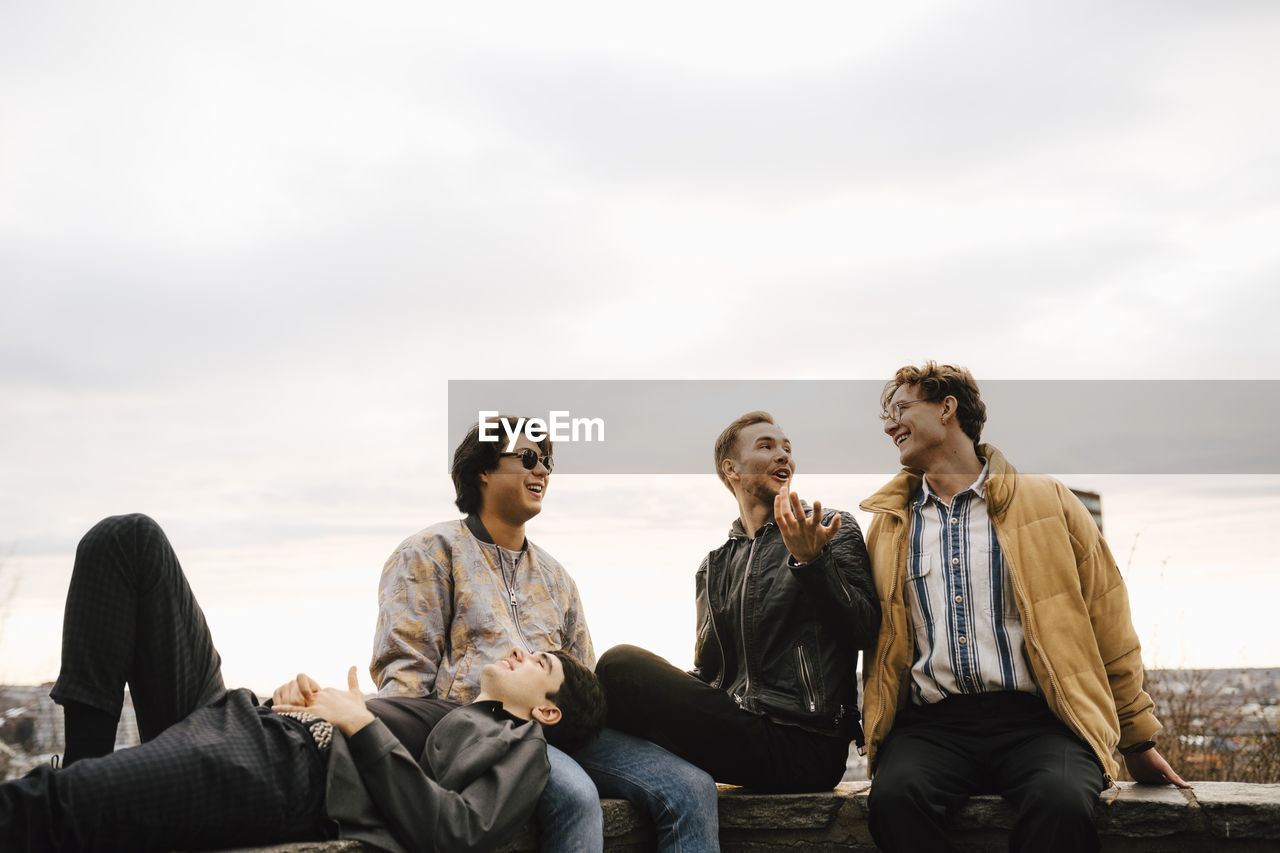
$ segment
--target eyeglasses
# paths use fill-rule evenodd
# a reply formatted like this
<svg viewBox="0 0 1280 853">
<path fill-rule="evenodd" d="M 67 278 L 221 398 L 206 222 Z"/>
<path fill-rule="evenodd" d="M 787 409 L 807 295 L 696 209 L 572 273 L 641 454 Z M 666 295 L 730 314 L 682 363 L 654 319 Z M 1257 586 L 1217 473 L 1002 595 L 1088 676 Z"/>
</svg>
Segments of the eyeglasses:
<svg viewBox="0 0 1280 853">
<path fill-rule="evenodd" d="M 921 402 L 930 402 L 932 401 L 918 399 L 909 401 L 901 401 L 891 404 L 886 410 L 881 413 L 880 418 L 891 423 L 896 424 L 900 423 L 901 414 L 903 409 L 910 405 Z"/>
<path fill-rule="evenodd" d="M 539 455 L 537 451 L 531 448 L 524 448 L 519 451 L 511 452 L 503 452 L 499 453 L 499 457 L 520 457 L 522 465 L 526 470 L 533 470 L 537 465 L 540 460 L 549 473 L 553 468 L 554 462 L 552 455 Z"/>
</svg>

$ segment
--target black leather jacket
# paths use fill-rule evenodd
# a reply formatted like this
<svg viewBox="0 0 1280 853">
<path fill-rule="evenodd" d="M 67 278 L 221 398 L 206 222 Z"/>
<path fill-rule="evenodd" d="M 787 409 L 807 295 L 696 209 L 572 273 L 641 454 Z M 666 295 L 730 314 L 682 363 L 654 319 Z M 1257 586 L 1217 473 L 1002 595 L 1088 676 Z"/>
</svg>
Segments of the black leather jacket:
<svg viewBox="0 0 1280 853">
<path fill-rule="evenodd" d="M 739 519 L 734 521 L 726 544 L 705 557 L 696 575 L 698 631 L 693 674 L 710 685 L 727 690 L 743 709 L 818 733 L 862 741 L 857 702 L 857 667 L 859 650 L 873 647 L 880 621 L 879 604 L 870 576 L 868 555 L 858 524 L 849 513 L 842 513 L 842 527 L 818 558 L 800 567 L 793 564 L 780 532 L 772 519 L 761 527 L 754 539 L 748 538 Z M 824 523 L 829 523 L 836 510 L 823 512 Z"/>
</svg>

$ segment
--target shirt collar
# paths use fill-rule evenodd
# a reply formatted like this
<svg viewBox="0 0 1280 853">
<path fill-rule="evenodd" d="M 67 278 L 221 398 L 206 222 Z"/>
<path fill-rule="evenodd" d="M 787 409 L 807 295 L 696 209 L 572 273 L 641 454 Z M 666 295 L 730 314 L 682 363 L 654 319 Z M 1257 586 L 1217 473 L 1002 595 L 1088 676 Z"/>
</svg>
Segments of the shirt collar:
<svg viewBox="0 0 1280 853">
<path fill-rule="evenodd" d="M 529 721 L 517 717 L 507 712 L 502 703 L 495 700 L 474 701 L 471 706 L 482 710 L 489 716 L 497 720 L 504 720 L 513 722 L 519 725 Z"/>
<path fill-rule="evenodd" d="M 471 513 L 464 520 L 467 527 L 473 535 L 480 541 L 486 544 L 493 545 L 497 545 L 481 521 L 478 513 Z M 527 536 L 522 543 L 520 551 L 523 552 L 528 546 Z"/>
<path fill-rule="evenodd" d="M 990 474 L 988 460 L 983 459 L 983 467 L 975 481 L 957 493 L 957 497 L 967 492 L 971 492 L 979 499 L 985 501 L 985 486 Z M 921 506 L 931 498 L 935 496 L 930 488 L 926 477 L 921 477 L 921 484 L 920 493 L 915 503 L 917 507 Z"/>
<path fill-rule="evenodd" d="M 985 500 L 985 486 L 990 474 L 989 465 L 986 459 L 983 459 L 983 468 L 975 482 L 969 487 L 979 498 Z"/>
</svg>

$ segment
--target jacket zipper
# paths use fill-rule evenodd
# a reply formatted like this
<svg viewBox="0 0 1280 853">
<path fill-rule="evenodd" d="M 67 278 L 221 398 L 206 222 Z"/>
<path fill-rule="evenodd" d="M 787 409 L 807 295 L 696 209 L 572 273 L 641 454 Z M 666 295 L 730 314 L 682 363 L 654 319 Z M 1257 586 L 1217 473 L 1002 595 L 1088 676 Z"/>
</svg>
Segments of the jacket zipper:
<svg viewBox="0 0 1280 853">
<path fill-rule="evenodd" d="M 893 607 L 899 576 L 906 568 L 901 564 L 902 550 L 899 546 L 905 533 L 906 522 L 904 517 L 894 514 L 898 521 L 894 545 L 895 561 L 888 598 L 889 608 Z M 896 637 L 894 629 L 894 620 L 890 617 L 887 628 L 887 637 L 880 643 L 877 656 L 878 660 L 875 672 L 883 673 L 886 668 L 889 649 Z M 879 692 L 879 709 L 876 719 L 877 728 L 883 722 L 887 706 L 886 685 L 882 681 Z M 866 744 L 874 743 L 874 731 L 868 731 L 863 734 Z M 860 754 L 865 754 L 866 748 L 862 746 L 859 750 Z"/>
<path fill-rule="evenodd" d="M 1027 600 L 1018 574 L 1005 551 L 1003 557 L 1013 586 L 1019 611 L 1025 622 L 1024 635 L 1024 642 L 1041 662 L 1049 679 L 1049 686 L 1058 706 L 1067 718 L 1066 722 L 1069 728 L 1089 746 L 1103 771 L 1104 781 L 1109 787 L 1113 782 L 1112 776 L 1106 772 L 1107 760 L 1095 743 L 1084 736 L 1085 729 L 1080 724 L 1059 684 L 1052 667 L 1046 655 L 1042 652 L 1038 635 L 1032 640 L 1032 634 L 1039 630 L 1030 620 L 1033 612 L 1028 604 L 1025 608 L 1020 604 Z M 1001 535 L 1000 525 L 996 523 L 998 514 L 1002 520 L 1005 507 L 1001 506 L 997 513 L 992 514 L 991 519 L 996 531 L 997 541 Z"/>
<path fill-rule="evenodd" d="M 496 545 L 498 554 L 500 570 L 508 597 L 512 619 L 524 648 L 531 651 L 532 648 L 524 634 L 522 626 L 519 619 L 516 592 L 514 588 L 515 579 L 514 577 L 519 558 L 516 558 L 512 565 L 512 578 L 508 580 L 503 550 Z"/>
<path fill-rule="evenodd" d="M 711 632 L 715 638 L 715 643 L 721 657 L 719 671 L 711 686 L 718 689 L 722 686 L 725 674 L 724 649 L 719 637 L 715 624 L 714 614 L 710 617 L 711 627 Z"/>
<path fill-rule="evenodd" d="M 1040 648 L 1038 635 L 1033 643 L 1028 644 L 1042 664 L 1049 678 L 1049 685 L 1057 704 L 1068 719 L 1068 723 L 1073 732 L 1088 744 L 1099 762 L 1101 768 L 1105 768 L 1107 764 L 1096 745 L 1084 736 L 1084 729 L 1080 724 L 1059 685 L 1052 667 Z M 1003 556 L 1018 600 L 1026 600 L 1018 577 L 1006 552 Z M 1104 770 L 1104 779 L 1109 787 L 1114 780 Z M 1024 616 L 1029 614 L 1031 610 L 1018 608 Z M 1030 641 L 1031 631 L 1025 631 L 1026 638 Z M 1026 628 L 1034 629 L 1029 622 Z"/>
<path fill-rule="evenodd" d="M 816 693 L 813 686 L 812 674 L 804 653 L 804 644 L 796 647 L 795 654 L 797 659 L 798 667 L 809 710 L 812 713 L 817 711 Z"/>
<path fill-rule="evenodd" d="M 755 549 L 759 535 L 751 541 L 746 569 L 743 580 L 740 604 L 740 614 L 742 641 L 743 667 L 746 680 L 743 695 L 738 701 L 743 707 L 747 707 L 746 703 L 750 701 L 751 682 L 750 669 L 747 647 L 748 614 L 746 609 L 748 592 Z"/>
<path fill-rule="evenodd" d="M 711 601 L 712 561 L 708 560 L 708 565 L 706 582 L 707 610 L 711 633 L 714 637 L 717 650 L 720 657 L 719 671 L 711 686 L 718 689 L 722 686 L 725 677 L 726 669 L 725 651 L 716 626 L 715 612 Z"/>
</svg>

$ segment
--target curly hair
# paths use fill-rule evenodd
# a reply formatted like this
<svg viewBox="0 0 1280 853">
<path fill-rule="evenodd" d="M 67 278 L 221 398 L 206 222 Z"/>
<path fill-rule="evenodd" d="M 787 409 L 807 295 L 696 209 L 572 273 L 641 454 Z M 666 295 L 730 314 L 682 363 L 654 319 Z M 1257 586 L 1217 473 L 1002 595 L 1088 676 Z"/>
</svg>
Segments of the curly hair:
<svg viewBox="0 0 1280 853">
<path fill-rule="evenodd" d="M 968 369 L 947 364 L 939 364 L 931 360 L 920 367 L 906 366 L 899 368 L 892 379 L 887 382 L 882 392 L 880 401 L 883 412 L 887 413 L 889 402 L 900 386 L 917 386 L 922 399 L 932 402 L 940 402 L 950 395 L 957 400 L 957 421 L 964 432 L 977 447 L 986 418 L 986 407 L 982 400 L 976 380 Z"/>
<path fill-rule="evenodd" d="M 496 468 L 499 462 L 505 439 L 497 441 L 479 441 L 480 425 L 478 421 L 470 430 L 455 450 L 451 470 L 456 495 L 455 504 L 462 513 L 471 514 L 480 511 L 482 500 L 480 485 L 480 475 Z M 486 423 L 513 424 L 526 420 L 518 416 L 500 415 L 495 418 L 486 419 Z M 552 440 L 548 437 L 536 443 L 543 455 L 552 455 Z"/>
<path fill-rule="evenodd" d="M 595 674 L 567 651 L 555 650 L 550 653 L 561 660 L 565 680 L 556 694 L 548 694 L 547 698 L 555 703 L 561 712 L 561 719 L 554 725 L 543 727 L 547 742 L 568 753 L 580 748 L 596 738 L 604 726 L 607 706 L 604 691 Z"/>
</svg>

